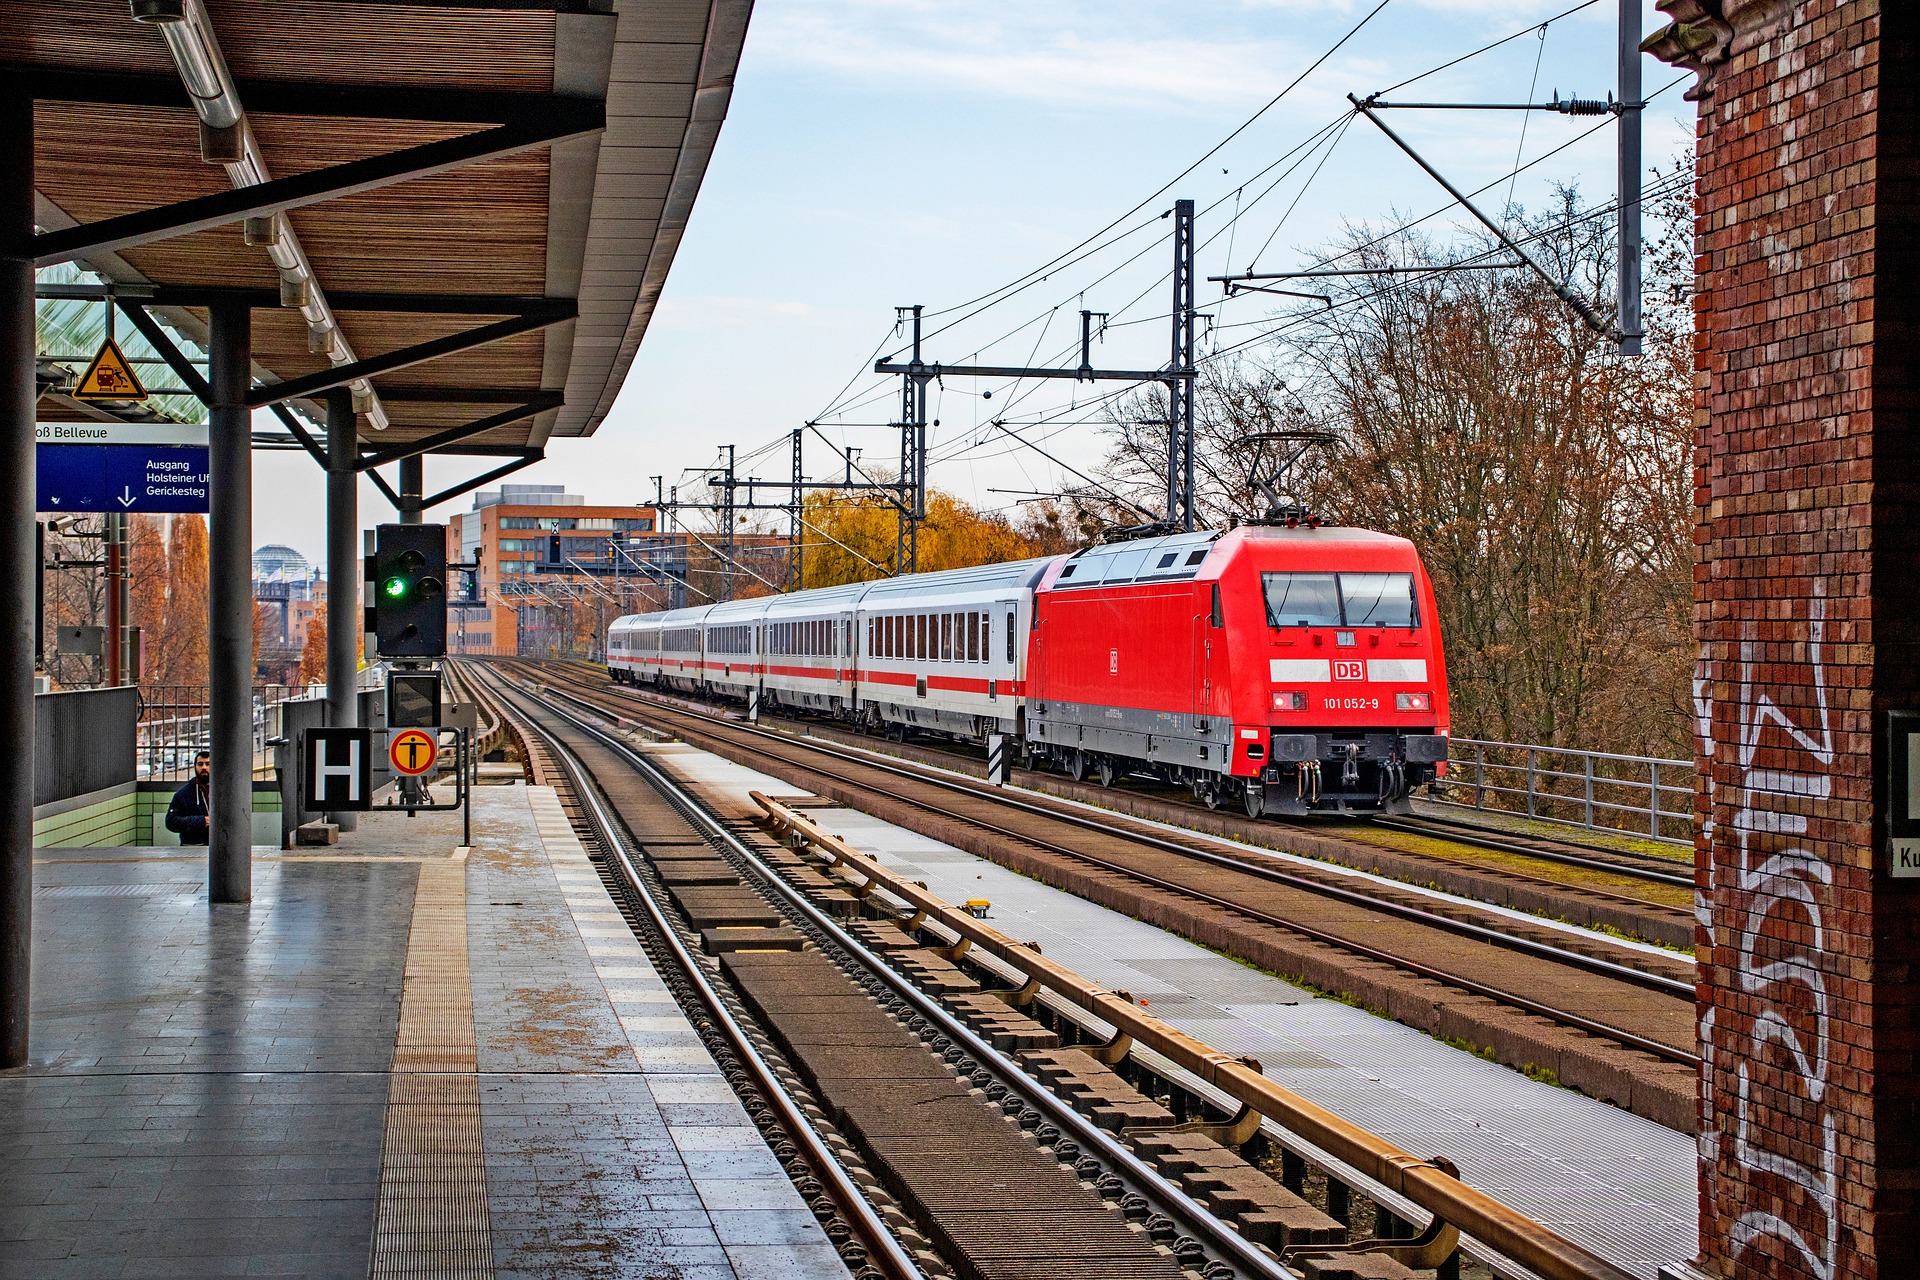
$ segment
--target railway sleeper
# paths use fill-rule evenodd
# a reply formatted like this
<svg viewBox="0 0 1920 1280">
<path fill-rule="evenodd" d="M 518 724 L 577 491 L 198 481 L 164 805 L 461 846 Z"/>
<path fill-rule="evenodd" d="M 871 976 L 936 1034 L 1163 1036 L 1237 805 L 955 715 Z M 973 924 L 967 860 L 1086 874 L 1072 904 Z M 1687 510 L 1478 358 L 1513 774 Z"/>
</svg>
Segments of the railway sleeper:
<svg viewBox="0 0 1920 1280">
<path fill-rule="evenodd" d="M 1354 1203 L 1367 1197 L 1329 1178 L 1329 1214 L 1253 1163 L 1271 1148 L 1267 1137 L 1258 1134 L 1239 1151 L 1202 1132 L 1180 1127 L 1191 1120 L 1207 1124 L 1208 1104 L 1127 1055 L 1111 1068 L 1084 1050 L 1056 1047 L 1063 1038 L 1099 1046 L 1102 1037 L 1046 1001 L 1032 1005 L 1032 1018 L 1007 1003 L 1008 990 L 986 990 L 978 994 L 945 995 L 941 1001 L 992 1043 L 987 1027 L 1030 1028 L 1055 1040 L 1056 1045 L 1015 1052 L 1023 1068 L 1101 1127 L 1119 1133 L 1135 1151 L 1247 1238 L 1285 1257 L 1295 1250 L 1346 1246 Z M 904 926 L 912 921 L 900 916 L 859 921 L 852 930 L 905 973 L 904 961 L 919 956 L 946 963 L 934 949 L 942 940 L 923 941 Z M 1412 1280 L 1421 1273 L 1386 1253 L 1342 1254 L 1315 1264 L 1330 1278 L 1352 1273 L 1356 1280 Z M 1375 1206 L 1373 1219 L 1382 1239 L 1399 1237 L 1397 1219 L 1382 1206 Z M 1283 1152 L 1282 1164 L 1304 1188 L 1306 1162 L 1292 1152 Z M 959 966 L 991 985 L 996 976 L 969 961 Z M 1439 1273 L 1458 1274 L 1458 1254 Z M 869 912 L 885 912 L 881 904 L 869 903 Z"/>
<path fill-rule="evenodd" d="M 991 1096 L 958 1081 L 926 1046 L 856 988 L 841 986 L 855 1000 L 824 1000 L 782 1026 L 739 976 L 745 966 L 771 971 L 820 962 L 837 975 L 840 971 L 820 953 L 789 949 L 785 931 L 768 926 L 782 946 L 716 948 L 746 1006 L 776 1033 L 837 1124 L 874 1156 L 883 1184 L 910 1206 L 963 1275 L 988 1277 L 1010 1263 L 1018 1273 L 1083 1274 L 1091 1239 L 1061 1224 L 1056 1205 L 1037 1205 L 1026 1169 L 1013 1174 L 1022 1195 L 980 1206 L 977 1138 L 983 1133 L 1020 1134 L 1011 1115 L 996 1117 L 977 1104 Z M 1252 1240 L 1280 1252 L 1314 1243 L 1336 1246 L 1344 1227 L 1205 1135 L 1169 1131 L 1168 1126 L 1205 1111 L 1204 1103 L 1125 1057 L 1114 1070 L 1076 1050 L 1077 1085 L 1058 1092 L 1104 1128 L 1139 1130 L 1134 1139 L 1175 1139 L 1184 1150 L 1206 1142 L 1237 1165 L 1188 1174 L 1189 1192 Z M 1016 1010 L 964 970 L 997 979 L 969 962 L 964 968 L 913 936 L 919 921 L 855 897 L 852 904 L 876 918 L 853 921 L 850 929 L 919 985 L 958 1010 L 1023 1037 L 1101 1039 L 1043 1002 L 1033 1010 L 1056 1023 L 1053 1031 Z M 948 1126 L 932 1141 L 923 1127 L 914 1135 L 887 1134 L 869 1086 L 885 1079 L 884 1097 L 903 1100 L 901 1086 L 924 1080 L 959 1090 L 989 1127 Z M 1417 1274 L 1385 1254 L 1361 1253 L 1293 1263 L 1330 1280 L 1411 1280 Z M 747 824 L 754 851 L 816 900 L 823 894 L 847 896 L 804 855 L 771 842 Z M 695 926 L 731 905 L 713 893 L 752 892 L 736 884 L 684 885 L 669 894 Z M 938 1207 L 938 1166 L 968 1187 L 945 1223 L 926 1216 Z M 869 1043 L 848 1034 L 846 1018 L 854 1010 L 878 1015 L 893 1029 Z M 654 865 L 713 859 L 711 848 L 688 847 L 646 851 Z M 1066 1164 L 1028 1139 L 1023 1149 L 1056 1173 L 1073 1176 Z M 1330 1199 L 1348 1217 L 1354 1192 L 1329 1180 Z M 703 938 L 751 937 L 749 927 L 723 926 L 703 930 Z M 1170 1108 L 1141 1093 L 1120 1071 L 1169 1096 Z M 1175 1263 L 1179 1242 L 1152 1250 L 1154 1262 Z M 1104 1196 L 1109 1179 L 1080 1178 L 1080 1189 Z M 1126 1232 L 1131 1242 L 1160 1237 L 1150 1226 Z M 1128 1263 L 1118 1274 L 1152 1274 Z M 914 1100 L 912 1110 L 937 1100 L 930 1096 Z M 787 1001 L 799 1015 L 805 996 Z M 1440 1274 L 1457 1272 L 1457 1254 Z M 864 1085 L 848 1095 L 847 1080 Z M 1375 1221 L 1394 1221 L 1382 1208 Z M 1266 1145 L 1258 1136 L 1248 1150 Z M 1046 1241 L 1037 1254 L 1031 1241 Z"/>
<path fill-rule="evenodd" d="M 722 967 L 744 1000 L 781 1044 L 841 1128 L 867 1151 L 877 1174 L 967 1280 L 1036 1275 L 1179 1278 L 1180 1263 L 1111 1209 L 976 1090 L 969 1088 L 909 1030 L 860 990 L 823 953 L 732 952 L 722 956 Z"/>
</svg>

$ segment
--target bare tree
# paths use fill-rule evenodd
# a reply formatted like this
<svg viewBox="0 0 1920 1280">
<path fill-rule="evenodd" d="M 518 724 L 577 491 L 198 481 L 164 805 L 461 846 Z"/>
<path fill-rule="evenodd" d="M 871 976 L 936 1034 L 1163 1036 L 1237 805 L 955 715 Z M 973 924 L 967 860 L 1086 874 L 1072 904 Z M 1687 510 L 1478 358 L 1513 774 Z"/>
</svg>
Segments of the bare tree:
<svg viewBox="0 0 1920 1280">
<path fill-rule="evenodd" d="M 1279 341 L 1207 366 L 1196 391 L 1196 502 L 1215 527 L 1263 508 L 1245 474 L 1247 437 L 1275 431 L 1327 430 L 1338 444 L 1303 460 L 1292 488 L 1328 520 L 1396 532 L 1416 542 L 1435 581 L 1447 651 L 1456 733 L 1510 740 L 1685 755 L 1691 594 L 1691 330 L 1684 283 L 1690 276 L 1691 213 L 1683 201 L 1658 204 L 1649 266 L 1648 355 L 1628 360 L 1573 316 L 1541 279 L 1521 269 L 1355 277 L 1331 287 L 1332 305 L 1275 320 Z M 1526 221 L 1536 255 L 1606 311 L 1614 274 L 1612 223 L 1563 190 L 1552 210 Z M 1132 497 L 1164 503 L 1165 399 L 1154 391 L 1121 406 L 1110 428 L 1109 476 Z M 1445 251 L 1420 235 L 1355 228 L 1334 249 L 1353 265 L 1431 268 L 1498 258 L 1499 245 L 1471 242 Z"/>
</svg>

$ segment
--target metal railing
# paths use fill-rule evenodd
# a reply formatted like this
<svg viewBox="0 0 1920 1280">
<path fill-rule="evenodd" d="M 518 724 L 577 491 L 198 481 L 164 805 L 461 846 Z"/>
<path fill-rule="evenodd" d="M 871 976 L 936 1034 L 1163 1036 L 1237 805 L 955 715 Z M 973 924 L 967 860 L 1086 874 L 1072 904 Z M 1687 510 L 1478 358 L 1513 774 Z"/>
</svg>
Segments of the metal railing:
<svg viewBox="0 0 1920 1280">
<path fill-rule="evenodd" d="M 141 708 L 136 730 L 136 778 L 147 780 L 183 780 L 190 775 L 194 755 L 211 747 L 209 690 L 206 685 L 141 685 Z M 271 777 L 273 753 L 267 743 L 281 733 L 281 704 L 292 699 L 324 696 L 324 684 L 308 686 L 271 684 L 254 686 L 252 745 L 255 778 Z M 357 673 L 357 687 L 362 690 L 378 687 L 385 681 L 385 664 L 377 663 Z"/>
<path fill-rule="evenodd" d="M 1448 768 L 1440 803 L 1487 812 L 1506 813 L 1603 832 L 1614 832 L 1679 844 L 1691 845 L 1695 764 L 1687 761 L 1455 737 L 1449 740 Z"/>
</svg>

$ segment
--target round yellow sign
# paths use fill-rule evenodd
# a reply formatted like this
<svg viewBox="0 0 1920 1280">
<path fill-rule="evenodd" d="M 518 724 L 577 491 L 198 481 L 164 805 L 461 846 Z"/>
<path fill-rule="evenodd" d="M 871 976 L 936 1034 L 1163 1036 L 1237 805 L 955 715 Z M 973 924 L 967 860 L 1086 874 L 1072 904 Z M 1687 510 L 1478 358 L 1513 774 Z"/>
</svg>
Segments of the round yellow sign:
<svg viewBox="0 0 1920 1280">
<path fill-rule="evenodd" d="M 407 729 L 393 736 L 390 743 L 389 756 L 394 771 L 404 776 L 415 777 L 425 774 L 434 768 L 439 750 L 436 736 L 428 731 L 417 729 Z"/>
</svg>

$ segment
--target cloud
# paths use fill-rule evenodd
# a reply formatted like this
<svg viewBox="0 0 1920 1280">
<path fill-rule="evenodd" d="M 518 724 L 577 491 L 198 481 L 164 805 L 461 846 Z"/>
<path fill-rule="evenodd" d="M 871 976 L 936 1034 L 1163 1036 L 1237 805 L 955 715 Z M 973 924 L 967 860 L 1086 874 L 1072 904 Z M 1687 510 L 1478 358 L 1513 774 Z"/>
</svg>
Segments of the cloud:
<svg viewBox="0 0 1920 1280">
<path fill-rule="evenodd" d="M 1123 5 L 1081 10 L 991 2 L 965 6 L 909 3 L 799 3 L 763 6 L 756 14 L 749 46 L 761 63 L 829 73 L 848 80 L 918 89 L 971 91 L 996 98 L 1094 106 L 1137 105 L 1145 101 L 1208 107 L 1252 103 L 1274 93 L 1304 62 L 1304 51 L 1267 39 L 1239 39 L 1229 30 L 1210 40 L 1160 32 L 1151 15 Z"/>
</svg>

